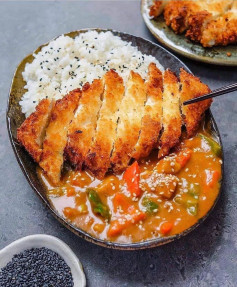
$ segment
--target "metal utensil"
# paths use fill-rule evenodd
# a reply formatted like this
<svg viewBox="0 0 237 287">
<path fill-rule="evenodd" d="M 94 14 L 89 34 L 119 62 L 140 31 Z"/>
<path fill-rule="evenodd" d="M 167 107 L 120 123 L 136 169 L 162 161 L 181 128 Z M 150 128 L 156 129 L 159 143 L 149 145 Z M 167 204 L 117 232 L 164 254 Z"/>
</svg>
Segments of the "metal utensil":
<svg viewBox="0 0 237 287">
<path fill-rule="evenodd" d="M 187 105 L 201 101 L 211 98 L 219 96 L 232 92 L 237 91 L 237 83 L 235 83 L 233 84 L 219 88 L 215 90 L 208 94 L 192 99 L 189 100 L 184 102 L 183 105 Z"/>
</svg>

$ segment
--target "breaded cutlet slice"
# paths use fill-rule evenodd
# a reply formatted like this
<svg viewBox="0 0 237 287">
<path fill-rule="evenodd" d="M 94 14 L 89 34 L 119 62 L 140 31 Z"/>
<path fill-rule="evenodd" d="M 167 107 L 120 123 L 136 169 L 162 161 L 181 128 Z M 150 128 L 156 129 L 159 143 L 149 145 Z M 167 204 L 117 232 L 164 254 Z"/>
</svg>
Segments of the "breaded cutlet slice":
<svg viewBox="0 0 237 287">
<path fill-rule="evenodd" d="M 212 99 L 210 99 L 196 103 L 191 104 L 184 106 L 183 102 L 188 100 L 194 98 L 201 96 L 207 93 L 211 92 L 208 86 L 202 83 L 199 78 L 196 77 L 187 72 L 183 69 L 181 69 L 180 74 L 181 92 L 180 96 L 182 112 L 184 123 L 186 127 L 187 135 L 189 137 L 193 136 L 198 128 L 203 116 L 205 112 L 210 106 L 212 102 Z"/>
<path fill-rule="evenodd" d="M 104 75 L 103 79 L 104 85 L 104 89 L 103 102 L 101 107 L 96 130 L 92 144 L 86 158 L 85 164 L 88 168 L 95 176 L 99 178 L 103 178 L 108 169 L 110 165 L 110 157 L 116 135 L 116 131 L 118 116 L 118 112 L 122 99 L 124 95 L 124 89 L 123 80 L 115 71 L 111 70 Z"/>
<path fill-rule="evenodd" d="M 159 16 L 163 11 L 165 6 L 167 5 L 169 1 L 173 1 L 171 0 L 155 0 L 149 8 L 149 15 L 150 17 L 154 17 L 154 18 Z"/>
<path fill-rule="evenodd" d="M 221 16 L 215 19 L 214 19 L 208 23 L 202 33 L 200 41 L 203 46 L 206 47 L 210 47 L 220 45 L 224 46 L 237 43 L 237 1 L 235 0 L 232 5 L 230 10 L 225 13 Z"/>
<path fill-rule="evenodd" d="M 117 132 L 111 159 L 111 162 L 114 172 L 118 173 L 124 170 L 128 166 L 133 150 L 138 139 L 141 128 L 141 122 L 144 111 L 144 107 L 146 100 L 146 94 L 145 85 L 144 81 L 138 73 L 131 71 L 129 78 L 126 85 L 125 94 L 121 103 L 119 114 L 119 119 L 117 128 Z"/>
<path fill-rule="evenodd" d="M 95 79 L 92 84 L 87 83 L 83 86 L 82 93 L 79 104 L 78 108 L 72 121 L 69 127 L 68 134 L 68 140 L 65 152 L 67 159 L 79 170 L 81 169 L 84 162 L 87 154 L 92 144 L 95 133 L 99 112 L 102 104 L 102 98 L 104 89 L 104 85 L 102 80 Z"/>
<path fill-rule="evenodd" d="M 73 117 L 78 104 L 81 93 L 81 89 L 76 89 L 71 92 L 59 100 L 57 100 L 53 108 L 49 124 L 46 130 L 46 136 L 43 143 L 43 150 L 39 164 L 46 174 L 51 182 L 55 185 L 59 183 L 61 175 L 61 171 L 63 164 L 64 158 L 63 160 L 64 149 L 66 145 L 67 141 L 67 135 L 68 127 Z"/>
<path fill-rule="evenodd" d="M 48 124 L 54 102 L 48 99 L 42 99 L 37 106 L 35 111 L 28 117 L 25 120 L 22 124 L 17 130 L 17 139 L 25 148 L 37 163 L 40 161 L 42 150 L 42 145 L 45 135 L 45 131 Z"/>
<path fill-rule="evenodd" d="M 161 130 L 162 126 L 162 101 L 163 85 L 162 72 L 158 69 L 154 63 L 151 63 L 148 68 L 148 79 L 145 85 L 147 96 L 147 100 L 145 106 L 144 114 L 142 120 L 142 124 L 140 133 L 138 141 L 135 146 L 134 150 L 132 154 L 132 157 L 138 160 L 139 159 L 148 156 L 153 148 L 157 147 L 159 134 Z"/>
<path fill-rule="evenodd" d="M 188 29 L 188 19 L 190 15 L 203 10 L 200 6 L 200 4 L 205 1 L 186 1 L 174 0 L 176 1 L 171 1 L 165 6 L 164 11 L 164 18 L 167 26 L 169 26 L 173 29 L 175 33 L 179 34 L 182 33 Z"/>
<path fill-rule="evenodd" d="M 162 105 L 163 109 L 163 131 L 162 135 L 160 139 L 160 148 L 158 154 L 158 158 L 164 157 L 169 154 L 170 149 L 174 147 L 179 143 L 181 134 L 182 120 L 180 110 L 180 98 L 179 83 L 178 79 L 173 72 L 167 69 L 164 73 L 163 84 L 163 103 Z"/>
<path fill-rule="evenodd" d="M 196 42 L 200 42 L 203 32 L 211 21 L 213 21 L 227 12 L 230 8 L 233 2 L 233 0 L 213 0 L 215 1 L 211 1 L 199 2 L 201 10 L 194 13 L 189 16 L 188 21 L 188 29 L 185 36 Z"/>
</svg>

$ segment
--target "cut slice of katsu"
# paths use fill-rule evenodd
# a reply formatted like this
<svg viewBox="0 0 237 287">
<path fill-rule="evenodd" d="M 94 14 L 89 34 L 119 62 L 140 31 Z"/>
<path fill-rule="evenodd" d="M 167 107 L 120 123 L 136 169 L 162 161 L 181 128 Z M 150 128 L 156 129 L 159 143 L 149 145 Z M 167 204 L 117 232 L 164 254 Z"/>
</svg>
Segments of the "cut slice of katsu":
<svg viewBox="0 0 237 287">
<path fill-rule="evenodd" d="M 188 100 L 194 98 L 201 96 L 207 93 L 211 92 L 208 86 L 202 83 L 200 79 L 190 74 L 183 69 L 181 69 L 180 72 L 181 94 L 180 96 L 182 111 L 183 118 L 187 133 L 187 137 L 192 137 L 198 128 L 203 116 L 205 112 L 210 106 L 212 102 L 212 99 L 210 99 L 196 103 L 184 106 L 183 102 Z"/>
<path fill-rule="evenodd" d="M 56 102 L 53 108 L 49 124 L 46 130 L 46 135 L 45 139 L 43 143 L 43 151 L 41 156 L 41 160 L 39 164 L 46 174 L 51 182 L 55 185 L 59 183 L 61 175 L 61 171 L 63 164 L 64 158 L 63 160 L 64 149 L 66 145 L 67 141 L 67 135 L 68 127 L 74 115 L 74 113 L 78 105 L 79 100 L 82 90 L 78 89 L 74 90 L 64 97 Z"/>
<path fill-rule="evenodd" d="M 188 21 L 188 29 L 185 36 L 196 42 L 200 42 L 203 33 L 209 24 L 211 22 L 212 22 L 219 17 L 226 13 L 230 8 L 233 2 L 233 0 L 225 0 L 227 1 L 219 0 L 215 0 L 213 1 L 206 1 L 200 5 L 201 11 L 197 11 L 189 16 Z"/>
<path fill-rule="evenodd" d="M 126 86 L 125 94 L 121 103 L 119 113 L 119 117 L 117 129 L 116 139 L 115 141 L 111 159 L 111 162 L 114 172 L 118 173 L 124 170 L 128 165 L 131 158 L 131 155 L 137 142 L 139 137 L 139 133 L 141 129 L 141 124 L 142 118 L 144 111 L 144 107 L 146 100 L 146 93 L 144 80 L 142 79 L 140 75 L 132 71 L 131 70 Z"/>
<path fill-rule="evenodd" d="M 86 83 L 83 87 L 82 94 L 80 99 L 79 106 L 71 123 L 69 127 L 68 136 L 68 141 L 65 152 L 67 158 L 77 170 L 80 170 L 85 160 L 90 147 L 92 146 L 93 138 L 95 134 L 99 112 L 102 104 L 102 100 L 104 88 L 103 81 L 95 79 L 92 84 Z"/>
<path fill-rule="evenodd" d="M 138 160 L 139 159 L 145 157 L 149 155 L 153 148 L 157 147 L 159 135 L 162 127 L 162 101 L 163 85 L 162 72 L 158 69 L 154 63 L 151 63 L 148 68 L 148 79 L 145 84 L 147 99 L 145 106 L 144 113 L 142 120 L 141 130 L 138 141 L 135 146 L 134 150 L 132 154 L 132 157 Z"/>
<path fill-rule="evenodd" d="M 163 105 L 162 103 L 163 111 L 163 131 L 162 135 L 160 139 L 160 149 L 158 153 L 158 158 L 164 157 L 169 154 L 170 149 L 176 146 L 180 141 L 182 121 L 180 110 L 180 98 L 179 83 L 178 79 L 174 73 L 169 70 L 164 71 L 163 88 Z"/>
<path fill-rule="evenodd" d="M 118 116 L 118 112 L 124 93 L 124 89 L 123 80 L 115 71 L 111 70 L 107 72 L 103 78 L 104 85 L 104 89 L 103 102 L 100 111 L 99 117 L 97 122 L 97 126 L 92 145 L 87 155 L 86 159 L 85 164 L 94 175 L 99 178 L 103 178 L 108 169 L 110 165 L 110 158 L 113 146 L 114 141 L 116 136 L 116 131 Z"/>
<path fill-rule="evenodd" d="M 35 111 L 28 117 L 26 119 L 22 124 L 17 130 L 17 139 L 25 148 L 37 163 L 40 161 L 42 150 L 42 145 L 45 135 L 45 130 L 48 125 L 53 105 L 54 101 L 47 99 L 42 99 L 37 106 Z"/>
<path fill-rule="evenodd" d="M 210 47 L 220 45 L 225 46 L 229 44 L 233 44 L 237 43 L 237 1 L 235 0 L 232 4 L 231 9 L 218 18 L 214 19 L 208 23 L 202 33 L 200 41 L 203 46 L 206 47 Z"/>
<path fill-rule="evenodd" d="M 171 0 L 155 0 L 150 7 L 149 11 L 149 15 L 150 17 L 154 17 L 154 18 L 159 16 L 163 11 L 165 6 L 167 5 L 169 1 L 173 1 Z"/>
<path fill-rule="evenodd" d="M 164 18 L 167 26 L 169 26 L 173 29 L 175 33 L 179 34 L 182 33 L 188 29 L 188 19 L 190 15 L 203 10 L 200 6 L 203 1 L 183 1 L 178 0 L 174 1 L 171 1 L 165 6 L 164 11 Z"/>
</svg>

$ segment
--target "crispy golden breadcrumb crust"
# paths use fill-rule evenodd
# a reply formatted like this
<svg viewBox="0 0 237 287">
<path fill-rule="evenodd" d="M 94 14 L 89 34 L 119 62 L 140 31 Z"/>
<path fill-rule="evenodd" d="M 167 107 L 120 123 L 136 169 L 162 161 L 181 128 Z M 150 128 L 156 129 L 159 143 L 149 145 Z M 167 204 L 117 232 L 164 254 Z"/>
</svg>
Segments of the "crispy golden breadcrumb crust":
<svg viewBox="0 0 237 287">
<path fill-rule="evenodd" d="M 139 159 L 147 156 L 150 154 L 151 150 L 157 147 L 159 135 L 162 127 L 162 103 L 163 83 L 162 72 L 158 69 L 154 63 L 151 63 L 148 68 L 148 72 L 149 76 L 148 80 L 145 84 L 147 96 L 147 101 L 145 106 L 144 115 L 142 119 L 142 124 L 140 134 L 138 141 L 135 146 L 134 150 L 132 154 L 132 157 L 138 160 Z"/>
<path fill-rule="evenodd" d="M 220 45 L 224 46 L 237 43 L 237 1 L 235 1 L 235 6 L 233 5 L 232 9 L 228 12 L 223 15 L 224 16 L 219 17 L 216 19 L 209 22 L 206 27 L 203 31 L 200 42 L 205 47 L 210 47 Z"/>
<path fill-rule="evenodd" d="M 156 1 L 155 0 L 151 6 L 150 5 L 149 16 L 151 17 L 155 17 L 159 16 L 162 12 L 163 2 L 165 1 L 161 1 L 157 0 Z"/>
<path fill-rule="evenodd" d="M 92 145 L 87 155 L 85 164 L 94 175 L 99 178 L 103 178 L 108 169 L 110 165 L 110 157 L 113 146 L 114 141 L 116 137 L 116 131 L 118 116 L 118 112 L 124 93 L 124 89 L 123 80 L 115 71 L 111 70 L 107 72 L 103 78 L 104 84 L 104 90 L 103 101 L 99 116 L 97 123 L 96 133 L 95 134 Z"/>
<path fill-rule="evenodd" d="M 182 105 L 182 112 L 188 138 L 189 137 L 193 136 L 198 128 L 203 116 L 205 112 L 210 106 L 212 102 L 212 98 L 207 100 L 185 106 Z M 208 86 L 202 83 L 200 79 L 188 73 L 183 69 L 180 70 L 181 93 L 181 105 L 184 101 L 201 96 L 211 91 Z"/>
<path fill-rule="evenodd" d="M 144 80 L 142 79 L 140 75 L 132 71 L 131 72 L 126 87 L 125 94 L 124 98 L 123 98 L 119 112 L 119 120 L 117 129 L 117 133 L 113 151 L 111 159 L 111 163 L 113 167 L 114 172 L 118 173 L 124 170 L 128 166 L 134 147 L 138 140 L 139 134 L 141 127 L 141 121 L 144 110 L 144 105 L 146 101 L 146 93 Z"/>
<path fill-rule="evenodd" d="M 174 73 L 167 69 L 164 74 L 163 85 L 164 89 L 163 96 L 163 133 L 160 139 L 160 149 L 158 153 L 158 158 L 164 157 L 169 154 L 170 149 L 177 145 L 180 141 L 181 133 L 182 122 L 180 110 L 180 100 L 179 83 L 178 79 Z"/>
<path fill-rule="evenodd" d="M 121 77 L 113 70 L 106 73 L 102 79 L 94 80 L 92 84 L 87 83 L 82 90 L 78 89 L 71 92 L 63 98 L 55 103 L 48 100 L 42 100 L 36 108 L 36 111 L 27 118 L 18 130 L 17 137 L 19 141 L 39 164 L 46 174 L 52 184 L 57 185 L 60 181 L 61 171 L 65 157 L 78 169 L 84 167 L 101 180 L 110 167 L 117 174 L 127 168 L 131 159 L 138 160 L 149 155 L 153 149 L 158 148 L 158 158 L 168 155 L 171 149 L 180 143 L 182 123 L 186 126 L 187 138 L 194 135 L 206 110 L 210 107 L 212 100 L 207 100 L 183 107 L 183 102 L 210 92 L 209 88 L 196 77 L 182 69 L 180 71 L 180 83 L 173 71 L 167 70 L 162 74 L 153 62 L 149 66 L 148 80 L 144 82 L 140 75 L 132 71 L 125 86 Z"/>
<path fill-rule="evenodd" d="M 93 139 L 95 132 L 99 113 L 102 103 L 102 99 L 104 87 L 103 81 L 97 79 L 91 84 L 88 83 L 83 86 L 82 94 L 80 99 L 79 106 L 75 114 L 75 116 L 69 127 L 68 136 L 68 142 L 65 151 L 66 158 L 79 170 L 81 169 L 84 163 L 87 154 L 92 144 Z"/>
<path fill-rule="evenodd" d="M 164 11 L 164 15 L 165 21 L 167 26 L 169 26 L 173 29 L 175 33 L 179 34 L 182 33 L 187 30 L 188 26 L 188 18 L 194 11 L 198 11 L 199 10 L 199 6 L 198 4 L 193 2 L 194 1 L 181 1 L 177 0 L 179 1 L 170 1 L 166 6 Z"/>
<path fill-rule="evenodd" d="M 66 145 L 67 141 L 67 133 L 68 127 L 74 115 L 74 113 L 78 105 L 78 103 L 82 90 L 78 89 L 74 90 L 64 97 L 56 102 L 53 108 L 49 124 L 46 130 L 46 135 L 45 139 L 43 143 L 43 151 L 41 156 L 41 160 L 39 164 L 53 184 L 58 184 L 60 180 L 62 165 L 63 167 L 63 157 L 64 149 Z"/>
<path fill-rule="evenodd" d="M 25 148 L 30 154 L 36 162 L 40 161 L 42 150 L 42 145 L 44 138 L 45 134 L 45 130 L 48 124 L 53 104 L 54 102 L 48 99 L 44 99 L 36 106 L 36 111 L 31 114 L 22 124 L 17 130 L 17 139 Z"/>
<path fill-rule="evenodd" d="M 153 5 L 150 8 L 150 17 L 157 17 L 164 9 L 164 16 L 166 24 L 172 28 L 175 33 L 180 34 L 186 31 L 185 36 L 193 41 L 201 43 L 204 47 L 210 47 L 220 45 L 225 46 L 229 44 L 237 43 L 237 0 L 214 0 L 210 1 L 202 0 L 197 1 L 191 0 L 171 0 L 166 3 L 163 1 L 155 1 Z"/>
<path fill-rule="evenodd" d="M 185 36 L 192 40 L 192 41 L 199 42 L 201 41 L 203 30 L 204 30 L 206 25 L 212 18 L 212 14 L 206 11 L 199 11 L 201 12 L 196 12 L 195 14 L 190 16 L 188 19 L 188 29 L 186 32 Z"/>
</svg>

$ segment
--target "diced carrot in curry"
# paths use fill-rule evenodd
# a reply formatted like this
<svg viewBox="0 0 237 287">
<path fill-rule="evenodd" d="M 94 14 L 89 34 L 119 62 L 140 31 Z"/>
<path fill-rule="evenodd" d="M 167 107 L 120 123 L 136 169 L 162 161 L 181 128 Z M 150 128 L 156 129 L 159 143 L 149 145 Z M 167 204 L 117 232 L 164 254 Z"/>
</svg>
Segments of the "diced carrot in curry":
<svg viewBox="0 0 237 287">
<path fill-rule="evenodd" d="M 98 223 L 94 224 L 93 228 L 94 230 L 95 231 L 99 233 L 102 233 L 105 227 L 105 224 L 101 224 Z"/>
<path fill-rule="evenodd" d="M 74 188 L 69 186 L 68 186 L 66 190 L 67 194 L 68 197 L 73 196 L 75 196 L 76 193 Z"/>
<path fill-rule="evenodd" d="M 173 223 L 169 222 L 165 222 L 160 226 L 160 230 L 163 235 L 166 235 L 171 232 L 171 231 L 173 227 Z"/>
<path fill-rule="evenodd" d="M 207 186 L 212 188 L 217 184 L 219 180 L 221 175 L 219 171 L 217 170 L 213 170 L 207 169 L 206 171 L 205 169 L 206 177 L 206 184 Z"/>
<path fill-rule="evenodd" d="M 177 155 L 176 162 L 178 162 L 181 166 L 182 169 L 187 163 L 190 159 L 191 158 L 192 150 L 188 148 L 184 148 L 186 149 L 180 151 Z"/>
<path fill-rule="evenodd" d="M 80 210 L 79 212 L 76 208 L 66 207 L 63 209 L 63 212 L 66 218 L 67 216 L 67 218 L 72 220 L 74 219 L 78 216 L 80 215 Z"/>
<path fill-rule="evenodd" d="M 117 211 L 118 208 L 120 208 L 124 211 L 127 211 L 128 209 L 131 205 L 129 202 L 128 196 L 127 198 L 123 193 L 118 192 L 118 193 L 115 194 L 113 201 L 114 210 Z"/>
<path fill-rule="evenodd" d="M 145 213 L 138 210 L 133 206 L 132 206 L 128 209 L 128 213 L 127 214 L 122 216 L 118 219 L 111 221 L 110 226 L 107 233 L 109 237 L 117 236 L 126 228 L 132 224 L 136 224 L 136 223 L 145 219 L 146 218 L 146 214 Z"/>
<path fill-rule="evenodd" d="M 132 195 L 139 196 L 141 195 L 141 190 L 139 186 L 140 174 L 140 169 L 137 161 L 135 161 L 132 165 L 128 167 L 126 171 L 124 173 L 123 178 L 125 181 L 127 185 L 128 190 Z"/>
</svg>

